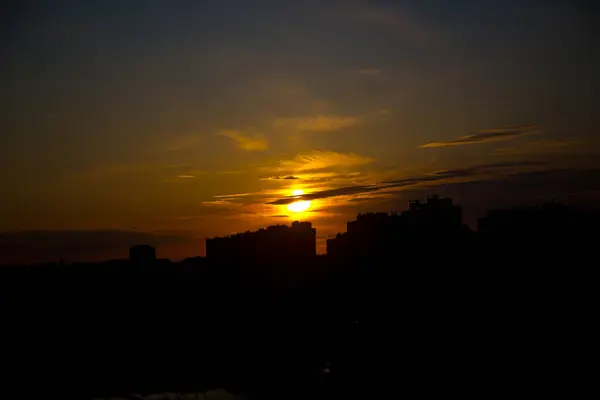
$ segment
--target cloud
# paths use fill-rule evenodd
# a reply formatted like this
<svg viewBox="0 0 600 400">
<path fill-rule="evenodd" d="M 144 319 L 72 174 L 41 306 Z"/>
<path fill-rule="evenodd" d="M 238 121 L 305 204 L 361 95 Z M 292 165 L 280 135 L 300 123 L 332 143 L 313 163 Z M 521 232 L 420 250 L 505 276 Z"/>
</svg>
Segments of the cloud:
<svg viewBox="0 0 600 400">
<path fill-rule="evenodd" d="M 288 118 L 278 118 L 273 123 L 273 128 L 280 131 L 299 133 L 303 132 L 308 133 L 318 133 L 338 131 L 342 129 L 349 128 L 357 125 L 361 122 L 360 118 L 352 116 L 326 115 L 317 115 L 319 116 Z"/>
<path fill-rule="evenodd" d="M 176 178 L 179 179 L 192 179 L 196 177 L 193 175 L 177 175 Z"/>
<path fill-rule="evenodd" d="M 293 160 L 284 160 L 280 162 L 280 167 L 290 169 L 297 172 L 303 172 L 321 170 L 334 167 L 350 167 L 363 165 L 371 163 L 375 161 L 373 158 L 363 156 L 353 153 L 341 153 L 330 151 L 322 151 L 316 150 L 311 152 L 298 154 Z"/>
<path fill-rule="evenodd" d="M 600 170 L 594 169 L 562 168 L 564 169 L 547 169 L 535 171 L 524 171 L 506 174 L 499 179 L 463 179 L 456 181 L 442 181 L 433 188 L 425 185 L 416 186 L 408 191 L 401 190 L 384 192 L 390 194 L 387 198 L 376 200 L 377 204 L 376 208 L 380 210 L 397 210 L 409 200 L 423 198 L 434 193 L 444 197 L 449 197 L 463 207 L 464 222 L 468 224 L 473 228 L 477 228 L 477 218 L 483 216 L 490 210 L 508 208 L 518 206 L 539 204 L 544 201 L 554 200 L 584 210 L 597 211 L 600 198 Z M 346 205 L 349 200 L 344 199 L 342 204 Z"/>
<path fill-rule="evenodd" d="M 350 195 L 369 192 L 372 191 L 380 190 L 381 187 L 377 185 L 362 185 L 360 186 L 356 186 L 344 187 L 316 192 L 299 196 L 294 196 L 286 197 L 269 202 L 268 204 L 277 205 L 286 205 L 301 200 L 313 200 L 326 198 L 346 195 Z"/>
<path fill-rule="evenodd" d="M 227 129 L 219 131 L 219 135 L 227 137 L 234 141 L 242 150 L 249 151 L 262 151 L 268 149 L 268 144 L 261 134 L 251 134 L 245 133 L 239 130 Z"/>
<path fill-rule="evenodd" d="M 600 147 L 600 140 L 591 138 L 566 138 L 558 140 L 540 140 L 530 141 L 517 147 L 508 147 L 495 149 L 489 154 L 494 155 L 529 155 L 533 154 L 548 155 L 557 154 L 561 155 L 568 154 L 575 154 L 596 153 Z"/>
<path fill-rule="evenodd" d="M 537 166 L 542 166 L 546 163 L 538 162 L 521 161 L 523 162 L 511 162 L 497 163 L 474 166 L 466 168 L 449 170 L 444 170 L 436 171 L 428 175 L 420 177 L 400 179 L 382 182 L 385 187 L 397 187 L 408 186 L 421 183 L 438 181 L 446 179 L 470 177 L 499 170 L 518 167 Z"/>
<path fill-rule="evenodd" d="M 285 176 L 272 176 L 264 178 L 261 178 L 261 180 L 297 180 L 301 179 L 301 178 L 291 175 L 287 175 Z"/>
<path fill-rule="evenodd" d="M 448 147 L 472 144 L 483 143 L 508 140 L 527 135 L 540 132 L 539 127 L 535 125 L 524 125 L 522 126 L 512 127 L 500 129 L 495 129 L 481 130 L 474 134 L 461 137 L 457 139 L 449 141 L 435 142 L 425 144 L 420 146 L 422 148 Z"/>
<path fill-rule="evenodd" d="M 388 189 L 401 188 L 411 186 L 415 186 L 424 183 L 439 182 L 446 182 L 456 178 L 473 177 L 477 177 L 483 174 L 499 170 L 517 167 L 534 166 L 546 165 L 544 163 L 532 162 L 516 162 L 512 163 L 501 163 L 482 165 L 462 169 L 446 170 L 437 171 L 427 175 L 400 179 L 382 182 L 377 184 L 349 186 L 315 192 L 298 196 L 289 196 L 270 201 L 266 204 L 277 205 L 286 205 L 301 200 L 313 200 L 333 197 L 354 195 L 380 191 Z"/>
<path fill-rule="evenodd" d="M 353 197 L 349 199 L 348 198 L 348 202 L 353 203 L 372 202 L 370 201 L 386 198 L 387 198 L 393 193 L 386 192 L 382 192 L 384 193 L 368 193 L 364 195 Z"/>
<path fill-rule="evenodd" d="M 60 258 L 64 258 L 69 261 L 103 260 L 120 257 L 127 257 L 129 246 L 140 244 L 147 244 L 158 247 L 189 242 L 194 239 L 187 233 L 160 233 L 112 230 L 51 230 L 47 231 L 24 231 L 0 233 L 0 263 L 11 262 L 18 260 L 27 263 L 49 261 L 56 261 Z"/>
<path fill-rule="evenodd" d="M 465 202 L 478 204 L 486 209 L 498 207 L 509 207 L 553 199 L 565 203 L 576 206 L 590 206 L 597 210 L 600 185 L 600 169 L 561 168 L 532 171 L 524 171 L 509 173 L 505 179 L 494 179 L 456 182 L 440 185 L 436 190 L 457 199 L 464 197 Z"/>
<path fill-rule="evenodd" d="M 265 197 L 278 192 L 264 189 L 260 191 L 252 193 L 237 193 L 216 195 L 212 196 L 213 200 L 208 200 L 201 203 L 202 206 L 221 206 L 218 208 L 228 208 L 237 207 L 244 204 L 246 205 L 259 204 Z"/>
<path fill-rule="evenodd" d="M 244 197 L 249 196 L 253 193 L 236 193 L 236 194 L 218 195 L 213 196 L 213 197 L 218 198 L 229 198 Z"/>
<path fill-rule="evenodd" d="M 359 71 L 360 75 L 378 75 L 381 73 L 381 69 L 371 68 L 369 69 L 363 69 Z"/>
<path fill-rule="evenodd" d="M 296 175 L 280 176 L 269 176 L 260 178 L 260 180 L 270 181 L 272 180 L 279 181 L 302 180 L 304 184 L 330 181 L 335 180 L 349 180 L 356 181 L 365 179 L 360 172 L 351 172 L 347 173 L 339 172 L 322 172 L 319 169 L 319 172 L 309 172 Z"/>
<path fill-rule="evenodd" d="M 269 164 L 258 167 L 258 171 L 264 174 L 260 179 L 263 180 L 278 180 L 282 181 L 289 180 L 301 180 L 307 182 L 315 182 L 342 179 L 350 179 L 354 181 L 358 180 L 361 173 L 354 169 L 375 162 L 373 158 L 352 153 L 340 153 L 332 151 L 327 151 L 316 150 L 298 154 L 292 159 L 281 160 L 277 165 Z"/>
<path fill-rule="evenodd" d="M 216 200 L 214 201 L 205 201 L 201 203 L 204 206 L 217 206 L 228 205 L 232 204 L 232 202 L 228 200 Z"/>
</svg>

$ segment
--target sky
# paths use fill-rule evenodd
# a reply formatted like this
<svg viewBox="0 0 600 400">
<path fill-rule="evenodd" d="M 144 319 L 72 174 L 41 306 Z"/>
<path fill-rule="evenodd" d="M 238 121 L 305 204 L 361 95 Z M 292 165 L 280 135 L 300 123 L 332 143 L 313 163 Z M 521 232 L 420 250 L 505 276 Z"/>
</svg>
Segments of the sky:
<svg viewBox="0 0 600 400">
<path fill-rule="evenodd" d="M 0 105 L 0 262 L 28 261 L 34 258 L 78 260 L 127 256 L 128 246 L 142 242 L 157 245 L 157 256 L 174 259 L 204 254 L 204 238 L 308 219 L 317 230 L 318 252 L 325 252 L 325 239 L 341 232 L 358 211 L 403 211 L 409 200 L 435 193 L 452 197 L 464 207 L 465 221 L 475 228 L 474 220 L 488 209 L 556 199 L 569 204 L 594 205 L 600 194 L 600 119 L 597 112 L 600 101 L 600 59 L 599 8 L 594 1 L 527 0 L 451 1 L 267 0 L 143 1 L 11 1 L 3 3 L 0 20 Z"/>
</svg>

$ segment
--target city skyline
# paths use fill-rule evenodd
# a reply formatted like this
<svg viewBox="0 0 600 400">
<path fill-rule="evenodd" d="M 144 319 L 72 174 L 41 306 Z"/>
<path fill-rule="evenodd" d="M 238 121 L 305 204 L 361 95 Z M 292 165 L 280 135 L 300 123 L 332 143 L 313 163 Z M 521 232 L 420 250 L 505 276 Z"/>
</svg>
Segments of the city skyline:
<svg viewBox="0 0 600 400">
<path fill-rule="evenodd" d="M 140 5 L 94 1 L 53 4 L 45 1 L 12 4 L 2 18 L 2 41 L 6 62 L 0 75 L 1 92 L 0 185 L 4 190 L 0 215 L 0 245 L 48 243 L 56 249 L 56 260 L 64 243 L 75 243 L 80 259 L 106 259 L 136 243 L 155 243 L 160 256 L 175 259 L 204 254 L 204 239 L 294 221 L 310 221 L 317 230 L 317 253 L 324 253 L 326 244 L 358 211 L 402 211 L 409 200 L 435 193 L 454 198 L 467 212 L 463 218 L 472 228 L 487 208 L 507 207 L 556 199 L 567 204 L 595 207 L 600 193 L 600 123 L 595 113 L 600 85 L 596 72 L 600 67 L 596 5 L 586 1 L 470 2 L 319 1 L 259 1 L 250 3 L 232 0 L 195 3 L 147 1 Z"/>
<path fill-rule="evenodd" d="M 345 222 L 342 230 L 325 238 L 325 252 L 318 248 L 323 238 L 311 222 L 297 220 L 287 224 L 282 223 L 229 234 L 198 239 L 191 252 L 179 258 L 171 258 L 164 251 L 164 244 L 153 235 L 141 232 L 133 239 L 129 232 L 107 231 L 94 232 L 92 236 L 83 232 L 51 232 L 50 236 L 42 232 L 24 232 L 25 237 L 36 234 L 33 246 L 28 246 L 27 240 L 16 240 L 7 244 L 2 240 L 0 248 L 3 259 L 0 265 L 21 264 L 48 264 L 73 265 L 91 263 L 97 264 L 132 261 L 146 266 L 158 261 L 161 265 L 197 263 L 204 261 L 223 263 L 255 262 L 280 263 L 284 261 L 311 264 L 309 260 L 318 255 L 336 259 L 343 253 L 347 258 L 361 249 L 369 254 L 386 249 L 391 252 L 400 242 L 461 243 L 472 242 L 474 237 L 484 237 L 488 241 L 493 233 L 503 240 L 511 238 L 516 240 L 515 244 L 531 241 L 543 241 L 547 235 L 554 235 L 554 241 L 566 233 L 565 229 L 579 229 L 586 224 L 592 226 L 597 223 L 600 212 L 592 209 L 570 207 L 552 200 L 529 205 L 505 208 L 490 208 L 471 226 L 464 221 L 465 210 L 451 198 L 432 194 L 423 198 L 410 200 L 402 211 L 378 211 L 358 212 L 354 218 Z M 94 253 L 89 251 L 98 246 L 111 249 L 108 258 L 106 252 Z M 202 246 L 205 250 L 204 254 L 199 254 L 198 249 Z M 172 240 L 178 241 L 175 235 Z"/>
</svg>

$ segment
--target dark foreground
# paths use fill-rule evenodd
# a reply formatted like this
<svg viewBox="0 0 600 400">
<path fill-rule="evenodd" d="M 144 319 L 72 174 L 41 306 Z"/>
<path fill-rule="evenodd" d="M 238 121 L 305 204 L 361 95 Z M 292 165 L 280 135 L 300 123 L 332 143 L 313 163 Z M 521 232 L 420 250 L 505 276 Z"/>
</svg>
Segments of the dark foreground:
<svg viewBox="0 0 600 400">
<path fill-rule="evenodd" d="M 515 251 L 495 252 L 482 246 L 479 251 L 455 251 L 450 248 L 414 249 L 404 257 L 337 260 L 322 257 L 277 265 L 243 268 L 212 264 L 171 266 L 109 265 L 22 267 L 2 270 L 2 333 L 3 392 L 79 398 L 171 392 L 196 392 L 219 388 L 257 398 L 329 398 L 402 394 L 414 396 L 443 395 L 477 396 L 576 392 L 591 373 L 581 366 L 590 352 L 587 341 L 595 324 L 595 292 L 587 254 L 575 255 L 555 249 L 545 255 L 532 251 L 524 255 Z M 242 272 L 261 270 L 264 274 Z"/>
</svg>

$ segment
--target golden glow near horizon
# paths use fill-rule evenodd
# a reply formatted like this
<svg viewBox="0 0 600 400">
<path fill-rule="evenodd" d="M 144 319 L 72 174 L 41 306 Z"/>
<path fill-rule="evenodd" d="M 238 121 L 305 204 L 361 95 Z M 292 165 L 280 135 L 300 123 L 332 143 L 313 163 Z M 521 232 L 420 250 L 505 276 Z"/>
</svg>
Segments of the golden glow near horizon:
<svg viewBox="0 0 600 400">
<path fill-rule="evenodd" d="M 298 213 L 306 211 L 310 206 L 311 205 L 311 201 L 301 200 L 302 201 L 297 201 L 288 205 L 287 209 L 292 212 Z M 292 193 L 293 196 L 299 196 L 304 194 L 304 191 L 300 189 L 296 190 L 293 190 Z"/>
</svg>

